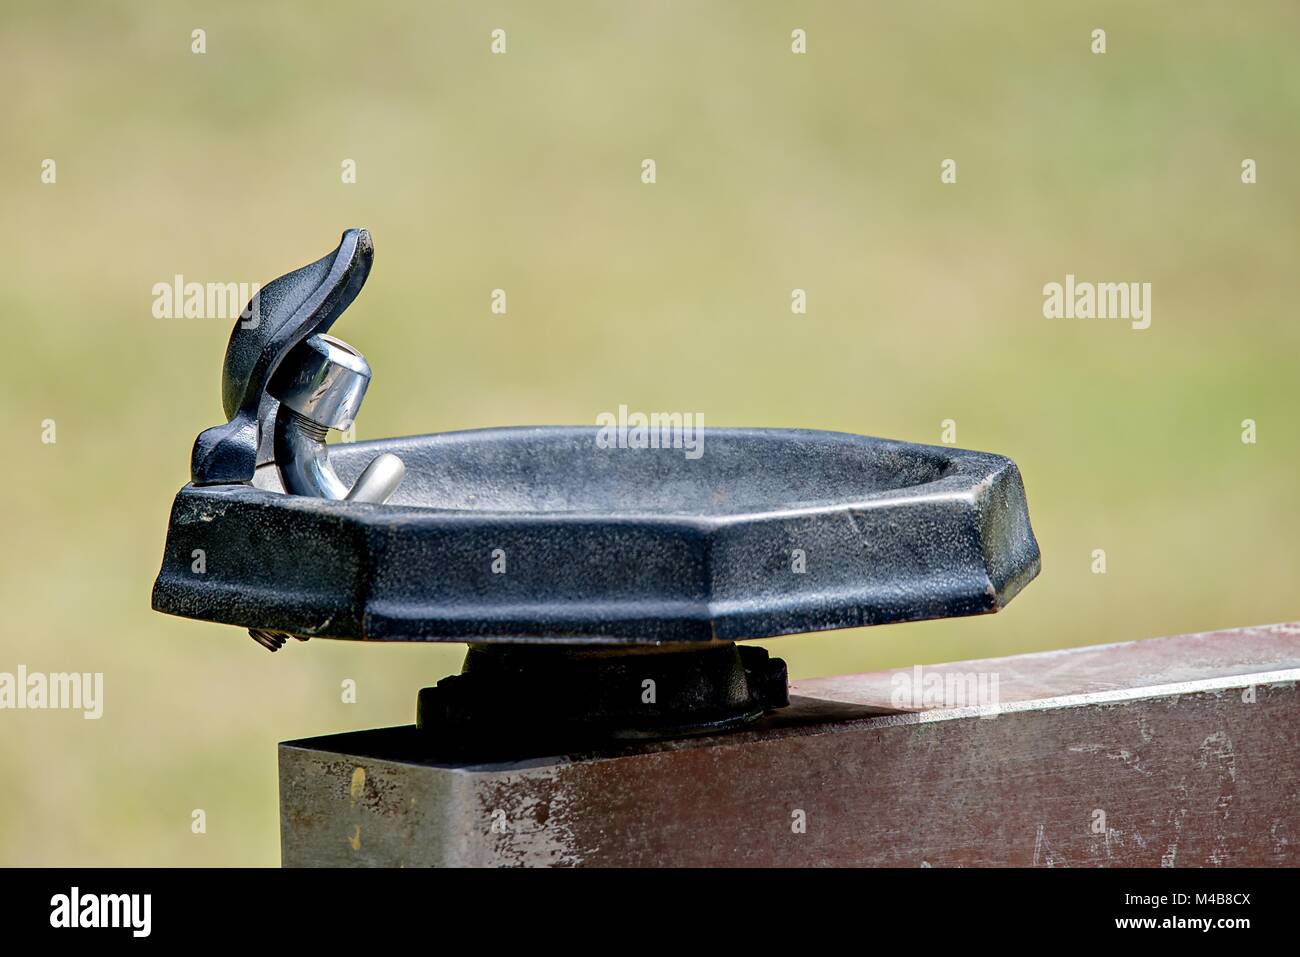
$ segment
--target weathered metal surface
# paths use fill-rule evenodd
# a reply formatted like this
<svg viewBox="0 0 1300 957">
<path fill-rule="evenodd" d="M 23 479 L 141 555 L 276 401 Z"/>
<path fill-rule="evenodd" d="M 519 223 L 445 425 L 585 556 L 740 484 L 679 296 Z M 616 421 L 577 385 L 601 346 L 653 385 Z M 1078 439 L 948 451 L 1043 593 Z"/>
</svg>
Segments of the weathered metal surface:
<svg viewBox="0 0 1300 957">
<path fill-rule="evenodd" d="M 1039 571 L 1039 552 L 1029 524 L 1021 478 L 1013 462 L 1000 456 L 818 431 L 706 429 L 704 456 L 692 461 L 674 449 L 612 450 L 599 448 L 596 428 L 555 427 L 484 430 L 334 446 L 330 456 L 341 479 L 349 484 L 378 453 L 393 452 L 405 462 L 406 478 L 387 506 L 329 501 L 244 485 L 186 486 L 175 501 L 153 607 L 168 613 L 302 635 L 380 640 L 547 640 L 637 643 L 725 640 L 996 611 Z M 192 572 L 194 549 L 207 553 L 205 574 Z"/>
<path fill-rule="evenodd" d="M 1300 864 L 1300 623 L 1247 629 L 800 683 L 791 707 L 744 731 L 594 754 L 491 765 L 454 765 L 428 760 L 414 728 L 356 733 L 282 744 L 280 754 L 283 863 L 287 865 L 600 865 L 1187 866 Z M 997 704 L 955 707 L 898 695 L 927 687 L 931 673 L 967 689 L 996 675 Z"/>
</svg>

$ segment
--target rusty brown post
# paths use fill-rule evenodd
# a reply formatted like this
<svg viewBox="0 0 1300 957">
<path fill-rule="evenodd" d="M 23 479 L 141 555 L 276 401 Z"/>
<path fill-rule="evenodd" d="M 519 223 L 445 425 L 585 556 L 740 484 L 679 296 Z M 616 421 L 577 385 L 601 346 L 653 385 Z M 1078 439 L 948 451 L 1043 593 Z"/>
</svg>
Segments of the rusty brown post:
<svg viewBox="0 0 1300 957">
<path fill-rule="evenodd" d="M 1215 632 L 802 682 L 792 686 L 792 706 L 747 730 L 599 753 L 501 764 L 451 764 L 431 759 L 414 727 L 369 731 L 284 743 L 280 748 L 282 855 L 284 865 L 904 866 L 1149 866 L 1296 865 L 1300 858 L 1300 623 Z"/>
</svg>

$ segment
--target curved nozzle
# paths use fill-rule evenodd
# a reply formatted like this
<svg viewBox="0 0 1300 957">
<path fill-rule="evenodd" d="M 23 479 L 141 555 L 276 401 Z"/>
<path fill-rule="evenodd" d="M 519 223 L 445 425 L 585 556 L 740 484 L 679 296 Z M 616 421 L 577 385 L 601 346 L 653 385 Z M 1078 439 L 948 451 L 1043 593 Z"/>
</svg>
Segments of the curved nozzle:
<svg viewBox="0 0 1300 957">
<path fill-rule="evenodd" d="M 330 463 L 326 437 L 329 429 L 347 430 L 353 423 L 371 379 L 370 369 L 364 357 L 347 343 L 325 334 L 315 334 L 296 346 L 286 357 L 267 392 L 281 403 L 275 424 L 274 453 L 285 490 L 290 494 L 381 504 L 387 501 L 404 478 L 405 467 L 398 457 L 389 453 L 380 454 L 368 465 L 351 489 L 342 483 Z"/>
</svg>

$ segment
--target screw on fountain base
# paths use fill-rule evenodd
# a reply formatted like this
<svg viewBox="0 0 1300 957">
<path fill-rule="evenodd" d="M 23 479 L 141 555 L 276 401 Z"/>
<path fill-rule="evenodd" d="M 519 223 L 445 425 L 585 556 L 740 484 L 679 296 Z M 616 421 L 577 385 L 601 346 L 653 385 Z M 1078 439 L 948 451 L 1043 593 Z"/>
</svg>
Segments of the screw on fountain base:
<svg viewBox="0 0 1300 957">
<path fill-rule="evenodd" d="M 672 738 L 733 730 L 789 703 L 786 665 L 760 647 L 712 642 L 705 646 L 685 644 L 607 647 L 586 645 L 471 645 L 461 672 L 419 692 L 416 725 L 429 735 L 437 754 L 460 760 L 500 760 L 607 746 L 623 742 Z"/>
</svg>

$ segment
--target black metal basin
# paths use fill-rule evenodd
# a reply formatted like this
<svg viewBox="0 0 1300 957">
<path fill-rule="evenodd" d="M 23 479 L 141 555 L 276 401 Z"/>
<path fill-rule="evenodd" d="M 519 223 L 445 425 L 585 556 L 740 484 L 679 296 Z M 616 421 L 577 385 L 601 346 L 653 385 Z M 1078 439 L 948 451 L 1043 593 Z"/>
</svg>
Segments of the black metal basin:
<svg viewBox="0 0 1300 957">
<path fill-rule="evenodd" d="M 595 426 L 479 430 L 331 446 L 330 458 L 340 477 L 350 483 L 379 452 L 394 452 L 406 463 L 406 479 L 388 504 L 376 505 L 283 494 L 275 467 L 260 467 L 251 484 L 186 485 L 175 500 L 153 606 L 162 612 L 299 635 L 387 641 L 570 642 L 633 644 L 721 641 L 997 611 L 1039 572 L 1039 558 L 1018 470 L 1012 460 L 996 455 L 821 431 L 761 429 L 707 429 L 698 459 L 678 449 L 601 448 Z"/>
</svg>

